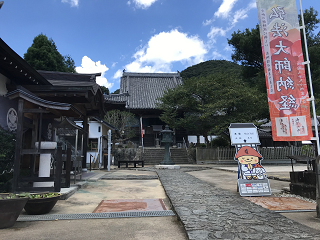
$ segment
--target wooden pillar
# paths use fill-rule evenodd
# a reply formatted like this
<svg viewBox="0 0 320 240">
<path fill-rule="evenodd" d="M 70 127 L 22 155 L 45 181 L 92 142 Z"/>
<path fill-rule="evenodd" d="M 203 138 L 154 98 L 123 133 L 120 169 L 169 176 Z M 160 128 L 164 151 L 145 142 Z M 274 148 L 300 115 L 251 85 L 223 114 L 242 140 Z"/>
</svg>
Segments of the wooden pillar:
<svg viewBox="0 0 320 240">
<path fill-rule="evenodd" d="M 88 143 L 88 139 L 89 127 L 88 120 L 87 116 L 84 116 L 83 123 L 84 134 L 83 135 L 83 153 L 82 168 L 87 168 L 86 164 L 87 160 L 87 155 Z"/>
<path fill-rule="evenodd" d="M 13 192 L 16 192 L 18 188 L 18 180 L 20 171 L 21 153 L 22 147 L 23 127 L 23 118 L 24 116 L 23 111 L 24 105 L 24 101 L 23 99 L 19 99 L 18 102 L 18 113 L 17 126 L 16 141 L 15 152 L 14 167 L 13 180 L 13 184 L 12 188 Z"/>
<path fill-rule="evenodd" d="M 69 144 L 67 145 L 66 154 L 66 176 L 65 174 L 66 180 L 66 186 L 64 187 L 69 188 L 70 186 L 70 180 L 71 164 L 71 145 Z M 76 176 L 75 174 L 74 176 Z"/>
<path fill-rule="evenodd" d="M 60 192 L 61 190 L 61 184 L 62 166 L 62 148 L 61 143 L 59 143 L 57 148 L 56 159 L 56 168 L 54 174 L 55 174 L 54 179 L 54 191 L 56 192 Z"/>
</svg>

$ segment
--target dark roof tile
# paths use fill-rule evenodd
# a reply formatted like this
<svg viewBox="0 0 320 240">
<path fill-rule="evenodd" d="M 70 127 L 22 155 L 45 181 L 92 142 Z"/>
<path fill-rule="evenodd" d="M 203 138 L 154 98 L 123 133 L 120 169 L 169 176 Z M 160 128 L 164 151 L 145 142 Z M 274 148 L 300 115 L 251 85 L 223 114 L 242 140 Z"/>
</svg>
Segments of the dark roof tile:
<svg viewBox="0 0 320 240">
<path fill-rule="evenodd" d="M 182 79 L 179 73 L 130 73 L 124 72 L 121 78 L 120 89 L 120 94 L 113 94 L 104 96 L 107 102 L 112 102 L 117 103 L 122 102 L 126 102 L 126 109 L 155 109 L 158 101 L 157 99 L 163 96 L 164 92 L 168 89 L 174 88 L 182 84 Z"/>
</svg>

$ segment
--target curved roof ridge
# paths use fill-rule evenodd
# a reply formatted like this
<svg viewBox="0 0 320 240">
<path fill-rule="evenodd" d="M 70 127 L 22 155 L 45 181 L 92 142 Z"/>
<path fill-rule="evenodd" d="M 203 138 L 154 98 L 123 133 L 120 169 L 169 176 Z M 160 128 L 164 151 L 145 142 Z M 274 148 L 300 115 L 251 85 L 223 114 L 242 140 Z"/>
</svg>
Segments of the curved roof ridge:
<svg viewBox="0 0 320 240">
<path fill-rule="evenodd" d="M 177 76 L 175 77 L 180 77 L 180 73 L 173 73 L 175 72 L 171 73 L 144 73 L 128 72 L 123 72 L 123 77 L 126 76 L 132 76 L 143 77 L 141 76 L 146 77 L 172 77 Z"/>
</svg>

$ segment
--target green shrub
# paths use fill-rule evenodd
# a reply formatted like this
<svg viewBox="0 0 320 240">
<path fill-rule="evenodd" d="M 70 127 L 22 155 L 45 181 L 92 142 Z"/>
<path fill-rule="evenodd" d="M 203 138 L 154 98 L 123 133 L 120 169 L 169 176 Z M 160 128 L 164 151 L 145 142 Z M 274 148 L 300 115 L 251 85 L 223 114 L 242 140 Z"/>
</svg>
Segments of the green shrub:
<svg viewBox="0 0 320 240">
<path fill-rule="evenodd" d="M 228 147 L 230 146 L 230 142 L 228 138 L 227 140 L 227 138 L 222 136 L 218 136 L 218 137 L 213 139 L 210 144 L 210 146 L 215 147 Z"/>
<path fill-rule="evenodd" d="M 9 180 L 12 179 L 12 170 L 14 161 L 15 147 L 15 133 L 11 132 L 0 127 L 0 192 L 5 192 L 9 190 L 10 186 Z"/>
</svg>

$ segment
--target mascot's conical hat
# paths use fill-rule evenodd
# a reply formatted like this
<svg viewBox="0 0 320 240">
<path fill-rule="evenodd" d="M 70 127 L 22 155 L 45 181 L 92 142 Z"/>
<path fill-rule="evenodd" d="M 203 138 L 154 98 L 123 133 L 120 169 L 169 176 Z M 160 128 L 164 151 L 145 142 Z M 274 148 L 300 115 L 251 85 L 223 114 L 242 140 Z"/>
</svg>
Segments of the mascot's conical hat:
<svg viewBox="0 0 320 240">
<path fill-rule="evenodd" d="M 261 158 L 263 157 L 254 149 L 248 146 L 246 146 L 241 148 L 240 149 L 237 153 L 235 158 L 237 159 L 242 156 L 255 156 Z"/>
</svg>

